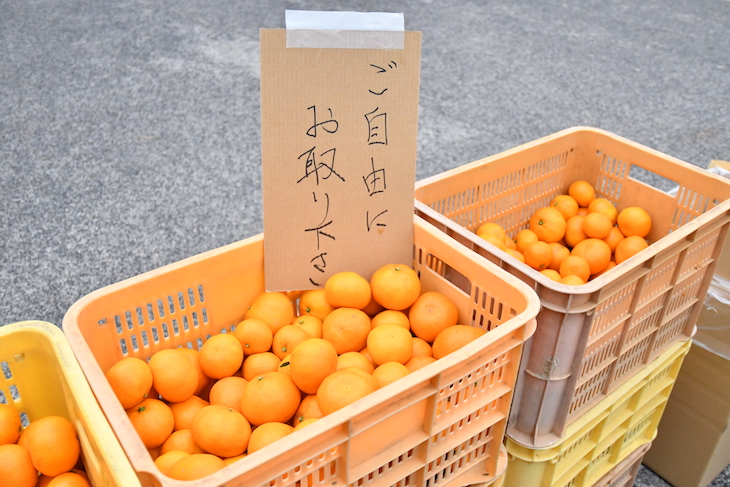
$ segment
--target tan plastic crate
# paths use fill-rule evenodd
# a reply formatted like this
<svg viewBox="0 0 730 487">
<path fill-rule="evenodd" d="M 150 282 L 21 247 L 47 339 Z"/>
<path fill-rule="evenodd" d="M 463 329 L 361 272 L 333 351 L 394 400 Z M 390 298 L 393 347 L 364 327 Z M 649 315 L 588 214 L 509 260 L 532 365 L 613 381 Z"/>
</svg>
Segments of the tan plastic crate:
<svg viewBox="0 0 730 487">
<path fill-rule="evenodd" d="M 661 419 L 683 361 L 691 346 L 691 341 L 676 343 L 651 363 L 644 367 L 621 386 L 587 411 L 568 427 L 565 437 L 549 448 L 527 448 L 513 441 L 507 436 L 505 443 L 509 457 L 504 487 L 591 487 L 620 465 L 638 449 L 651 443 L 656 436 Z"/>
<path fill-rule="evenodd" d="M 508 436 L 528 447 L 547 447 L 560 439 L 571 422 L 673 343 L 691 336 L 730 224 L 730 182 L 694 166 L 596 128 L 572 128 L 416 183 L 416 213 L 471 249 L 529 283 L 539 295 L 542 306 L 535 335 L 527 344 L 508 427 Z M 548 205 L 555 195 L 564 194 L 574 180 L 586 180 L 594 184 L 598 195 L 613 201 L 619 209 L 634 205 L 643 206 L 653 217 L 649 248 L 584 285 L 570 286 L 557 283 L 474 235 L 475 228 L 487 221 L 499 222 L 512 237 L 527 225 L 534 210 Z M 636 175 L 648 170 L 679 185 L 676 197 L 636 180 Z"/>
<path fill-rule="evenodd" d="M 195 482 L 178 482 L 160 474 L 102 374 L 126 355 L 146 359 L 159 350 L 181 346 L 199 347 L 207 337 L 227 330 L 241 321 L 250 302 L 264 290 L 263 235 L 258 236 L 187 259 L 91 293 L 74 304 L 64 318 L 64 330 L 99 401 L 144 486 L 308 487 L 357 486 L 456 486 L 493 483 L 499 473 L 497 464 L 524 343 L 534 331 L 539 302 L 533 291 L 521 281 L 448 238 L 432 226 L 415 217 L 413 266 L 420 275 L 423 291 L 436 290 L 448 296 L 458 306 L 460 322 L 488 330 L 486 334 L 459 351 L 449 355 L 287 437 L 286 441 L 272 444 L 210 476 Z"/>
<path fill-rule="evenodd" d="M 650 450 L 652 443 L 648 443 L 639 447 L 635 451 L 591 487 L 631 487 L 633 486 L 644 457 L 646 453 Z"/>
<path fill-rule="evenodd" d="M 0 327 L 0 363 L 2 370 L 0 377 L 0 403 L 12 404 L 21 415 L 24 427 L 36 420 L 48 416 L 61 416 L 71 421 L 76 429 L 80 444 L 84 469 L 94 487 L 140 487 L 139 481 L 117 438 L 96 401 L 80 367 L 75 358 L 66 338 L 60 329 L 53 324 L 37 321 L 24 321 Z"/>
</svg>

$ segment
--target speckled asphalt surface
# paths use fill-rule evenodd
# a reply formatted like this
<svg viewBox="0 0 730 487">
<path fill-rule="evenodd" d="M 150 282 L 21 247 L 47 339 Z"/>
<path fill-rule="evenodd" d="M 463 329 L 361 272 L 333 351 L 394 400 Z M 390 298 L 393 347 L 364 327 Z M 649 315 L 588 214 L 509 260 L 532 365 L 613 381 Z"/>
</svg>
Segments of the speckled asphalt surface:
<svg viewBox="0 0 730 487">
<path fill-rule="evenodd" d="M 602 128 L 704 168 L 713 159 L 730 159 L 730 4 L 727 0 L 663 1 L 620 0 L 615 2 L 507 0 L 485 2 L 381 1 L 176 1 L 133 0 L 122 2 L 8 0 L 0 2 L 0 324 L 39 318 L 59 325 L 66 310 L 79 298 L 98 288 L 262 231 L 258 29 L 284 27 L 284 9 L 404 11 L 406 28 L 423 32 L 417 179 L 426 177 L 578 124 Z M 657 476 L 642 468 L 636 486 L 667 486 Z M 730 485 L 728 469 L 711 485 Z M 668 190 L 666 181 L 655 180 L 655 185 Z"/>
</svg>

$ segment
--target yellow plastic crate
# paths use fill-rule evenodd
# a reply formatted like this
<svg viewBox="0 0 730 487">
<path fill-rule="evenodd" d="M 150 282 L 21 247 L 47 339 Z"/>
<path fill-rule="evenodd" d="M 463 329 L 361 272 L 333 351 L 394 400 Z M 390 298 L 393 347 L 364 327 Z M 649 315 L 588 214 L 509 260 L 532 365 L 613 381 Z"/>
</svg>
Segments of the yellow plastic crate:
<svg viewBox="0 0 730 487">
<path fill-rule="evenodd" d="M 688 340 L 693 330 L 730 226 L 730 182 L 680 160 L 602 130 L 577 126 L 415 183 L 415 212 L 471 249 L 524 280 L 536 290 L 542 305 L 537 329 L 525 354 L 507 432 L 512 439 L 533 448 L 550 446 L 564 436 L 566 426 L 677 341 Z M 499 222 L 511 237 L 527 226 L 534 211 L 549 204 L 556 195 L 565 193 L 575 180 L 586 180 L 596 187 L 597 195 L 612 201 L 620 209 L 638 204 L 652 214 L 651 246 L 585 285 L 569 286 L 554 281 L 478 237 L 474 232 L 483 222 Z M 638 178 L 649 171 L 679 186 L 674 196 L 642 183 Z"/>
<path fill-rule="evenodd" d="M 587 487 L 592 486 L 639 448 L 649 444 L 653 441 L 668 399 L 684 359 L 690 348 L 691 341 L 676 343 L 651 363 L 640 370 L 621 386 L 582 415 L 567 428 L 565 437 L 552 447 L 540 449 L 528 448 L 506 437 L 506 445 L 509 457 L 505 483 L 505 487 Z"/>
<path fill-rule="evenodd" d="M 636 478 L 645 454 L 651 449 L 651 442 L 639 447 L 625 459 L 605 475 L 591 487 L 632 487 Z"/>
<path fill-rule="evenodd" d="M 49 323 L 37 321 L 26 321 L 0 327 L 0 363 L 4 372 L 0 376 L 0 402 L 9 403 L 20 412 L 24 427 L 38 419 L 51 415 L 61 416 L 70 420 L 76 428 L 81 445 L 83 462 L 90 480 L 95 487 L 140 487 L 140 482 L 99 406 L 63 333 L 59 328 Z"/>
<path fill-rule="evenodd" d="M 181 483 L 165 476 L 157 469 L 113 393 L 103 373 L 125 356 L 147 359 L 157 351 L 180 346 L 199 348 L 208 337 L 225 331 L 241 321 L 250 302 L 264 290 L 263 234 L 195 256 L 94 292 L 75 303 L 64 317 L 64 329 L 99 402 L 145 486 L 230 487 L 434 486 L 453 487 L 472 484 L 492 484 L 499 472 L 498 461 L 524 342 L 532 335 L 539 306 L 536 295 L 525 283 L 443 235 L 429 224 L 415 217 L 412 267 L 419 273 L 423 291 L 441 291 L 458 306 L 460 323 L 485 329 L 487 333 L 465 347 L 288 436 L 286 441 L 276 442 L 203 479 Z"/>
</svg>

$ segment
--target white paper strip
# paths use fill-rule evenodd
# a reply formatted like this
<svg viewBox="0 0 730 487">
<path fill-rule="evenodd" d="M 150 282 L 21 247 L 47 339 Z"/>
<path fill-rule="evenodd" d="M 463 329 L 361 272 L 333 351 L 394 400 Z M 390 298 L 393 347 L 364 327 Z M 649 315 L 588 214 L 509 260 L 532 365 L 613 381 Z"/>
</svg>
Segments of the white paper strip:
<svg viewBox="0 0 730 487">
<path fill-rule="evenodd" d="M 404 18 L 402 13 L 364 12 L 319 11 L 286 10 L 286 48 L 322 48 L 395 50 L 404 48 Z"/>
</svg>

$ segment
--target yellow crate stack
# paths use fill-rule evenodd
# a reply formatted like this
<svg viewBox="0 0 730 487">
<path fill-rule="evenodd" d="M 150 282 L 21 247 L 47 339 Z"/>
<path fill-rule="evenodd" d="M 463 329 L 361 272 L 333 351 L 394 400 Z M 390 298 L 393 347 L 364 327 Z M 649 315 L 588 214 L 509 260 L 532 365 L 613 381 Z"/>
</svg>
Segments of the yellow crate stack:
<svg viewBox="0 0 730 487">
<path fill-rule="evenodd" d="M 583 414 L 567 428 L 565 436 L 549 448 L 536 449 L 524 446 L 507 437 L 506 442 L 509 458 L 504 487 L 589 487 L 597 484 L 616 468 L 620 470 L 624 461 L 634 459 L 632 455 L 639 451 L 642 457 L 655 438 L 661 418 L 684 359 L 691 346 L 691 341 L 676 343 L 651 363 L 643 368 L 617 389 Z"/>
</svg>

